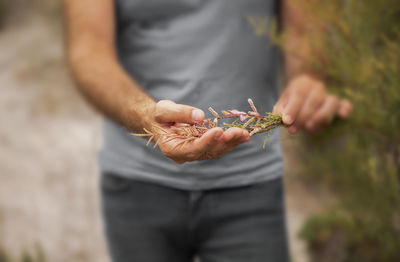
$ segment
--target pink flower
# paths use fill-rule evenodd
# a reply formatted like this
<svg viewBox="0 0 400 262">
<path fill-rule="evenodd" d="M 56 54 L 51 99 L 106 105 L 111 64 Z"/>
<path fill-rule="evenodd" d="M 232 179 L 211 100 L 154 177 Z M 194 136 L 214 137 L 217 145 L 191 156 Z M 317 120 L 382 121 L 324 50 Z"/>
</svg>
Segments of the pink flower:
<svg viewBox="0 0 400 262">
<path fill-rule="evenodd" d="M 224 111 L 223 114 L 229 117 L 239 117 L 241 121 L 244 121 L 247 117 L 248 119 L 248 117 L 247 113 L 243 112 L 244 111 L 239 111 L 235 109 L 232 110 Z"/>
<path fill-rule="evenodd" d="M 242 122 L 247 119 L 248 116 L 246 115 L 242 115 L 242 113 L 239 117 Z"/>
<path fill-rule="evenodd" d="M 261 115 L 257 112 L 250 111 L 249 110 L 248 115 L 253 116 L 257 116 Z"/>
<path fill-rule="evenodd" d="M 234 115 L 238 116 L 242 114 L 247 114 L 245 112 L 236 110 L 237 109 L 232 109 L 234 110 L 228 110 L 228 112 Z"/>
<path fill-rule="evenodd" d="M 260 115 L 257 110 L 252 100 L 252 98 L 251 100 L 249 97 L 248 102 L 250 105 L 253 111 L 249 111 L 248 114 L 248 115 L 253 116 L 260 116 Z"/>
</svg>

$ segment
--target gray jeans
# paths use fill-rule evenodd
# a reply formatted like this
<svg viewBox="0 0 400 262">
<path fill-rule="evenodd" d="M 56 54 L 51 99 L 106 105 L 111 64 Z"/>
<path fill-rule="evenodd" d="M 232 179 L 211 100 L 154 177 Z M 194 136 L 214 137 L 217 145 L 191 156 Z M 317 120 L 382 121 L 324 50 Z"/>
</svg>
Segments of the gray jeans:
<svg viewBox="0 0 400 262">
<path fill-rule="evenodd" d="M 105 220 L 105 229 L 111 256 L 113 262 L 192 262 L 195 256 L 199 257 L 201 262 L 288 262 L 288 256 L 283 199 L 282 179 L 276 179 L 272 181 L 260 184 L 242 187 L 201 191 L 185 191 L 148 183 L 122 178 L 112 174 L 103 174 L 101 183 L 103 211 Z"/>
</svg>

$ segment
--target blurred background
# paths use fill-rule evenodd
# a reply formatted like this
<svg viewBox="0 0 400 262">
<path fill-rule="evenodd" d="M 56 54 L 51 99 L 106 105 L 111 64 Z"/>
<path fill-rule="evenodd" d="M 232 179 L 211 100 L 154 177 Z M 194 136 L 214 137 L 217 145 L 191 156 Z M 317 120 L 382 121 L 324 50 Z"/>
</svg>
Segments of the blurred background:
<svg viewBox="0 0 400 262">
<path fill-rule="evenodd" d="M 359 262 L 400 262 L 400 115 L 400 6 L 396 0 L 365 1 L 357 0 L 334 1 L 310 1 L 301 8 L 319 11 L 309 18 L 312 25 L 304 41 L 308 41 L 321 56 L 309 63 L 319 75 L 323 76 L 332 92 L 348 98 L 354 103 L 355 111 L 351 119 L 345 122 L 338 121 L 324 133 L 316 136 L 283 136 L 286 167 L 286 189 L 287 218 L 293 262 Z M 98 173 L 96 156 L 100 145 L 101 131 L 101 119 L 80 96 L 74 86 L 65 63 L 63 51 L 62 13 L 60 0 L 0 0 L 0 245 L 0 262 L 109 262 L 103 236 L 98 191 Z M 279 42 L 285 48 L 284 37 Z"/>
<path fill-rule="evenodd" d="M 96 156 L 100 142 L 100 118 L 81 98 L 75 89 L 68 72 L 63 55 L 63 39 L 60 1 L 32 0 L 0 0 L 0 16 L 1 20 L 0 33 L 0 126 L 0 261 L 55 262 L 108 261 L 101 225 L 97 187 L 98 179 Z"/>
</svg>

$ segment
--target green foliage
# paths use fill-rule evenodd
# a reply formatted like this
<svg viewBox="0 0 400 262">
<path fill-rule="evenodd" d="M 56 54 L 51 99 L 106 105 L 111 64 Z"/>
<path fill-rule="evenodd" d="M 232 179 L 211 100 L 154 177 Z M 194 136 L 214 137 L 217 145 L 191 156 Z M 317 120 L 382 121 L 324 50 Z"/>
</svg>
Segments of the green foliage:
<svg viewBox="0 0 400 262">
<path fill-rule="evenodd" d="M 382 223 L 375 221 L 368 221 L 368 225 L 352 213 L 346 213 L 336 210 L 331 210 L 312 217 L 306 222 L 299 234 L 301 238 L 307 241 L 314 256 L 314 261 L 327 260 L 321 258 L 321 254 L 328 253 L 335 253 L 331 251 L 336 249 L 336 253 L 340 253 L 347 254 L 339 260 L 335 258 L 328 260 L 337 262 L 344 261 L 362 262 L 391 261 L 399 261 L 398 237 L 394 234 L 382 227 Z M 331 246 L 333 241 L 335 247 Z M 340 248 L 338 251 L 338 245 Z"/>
<path fill-rule="evenodd" d="M 324 77 L 330 91 L 351 100 L 354 106 L 354 113 L 349 121 L 339 121 L 326 132 L 317 136 L 304 136 L 304 150 L 301 154 L 304 165 L 304 175 L 328 185 L 338 195 L 339 203 L 335 210 L 347 216 L 328 213 L 311 218 L 302 231 L 302 236 L 311 242 L 316 240 L 322 232 L 331 232 L 336 227 L 345 232 L 350 246 L 373 246 L 375 250 L 369 256 L 369 260 L 361 260 L 356 248 L 350 248 L 345 261 L 400 261 L 400 134 L 400 43 L 400 6 L 397 0 L 343 0 L 339 1 L 308 1 L 302 7 L 309 11 L 314 10 L 310 19 L 311 26 L 305 40 L 320 57 L 309 62 L 314 71 Z"/>
<path fill-rule="evenodd" d="M 47 262 L 46 258 L 42 249 L 39 245 L 36 245 L 34 251 L 32 252 L 26 251 L 28 250 L 23 251 L 19 260 L 12 259 L 10 256 L 4 249 L 0 248 L 0 262 L 12 262 L 16 261 L 23 262 Z"/>
<path fill-rule="evenodd" d="M 21 257 L 20 261 L 23 262 L 46 262 L 46 258 L 42 249 L 40 245 L 35 245 L 35 248 L 33 252 L 24 251 Z"/>
<path fill-rule="evenodd" d="M 344 230 L 344 231 L 348 232 L 352 230 L 354 226 L 352 219 L 351 221 L 351 216 L 346 216 L 342 214 L 339 214 L 333 211 L 327 211 L 329 212 L 319 214 L 311 217 L 303 227 L 299 233 L 300 237 L 311 242 L 312 241 L 319 242 L 323 242 L 332 235 L 332 231 L 338 229 Z"/>
<path fill-rule="evenodd" d="M 0 248 L 0 262 L 10 262 L 10 260 L 7 254 L 4 250 Z"/>
<path fill-rule="evenodd" d="M 31 256 L 30 254 L 25 252 L 22 257 L 21 260 L 21 262 L 34 262 L 34 260 Z"/>
</svg>

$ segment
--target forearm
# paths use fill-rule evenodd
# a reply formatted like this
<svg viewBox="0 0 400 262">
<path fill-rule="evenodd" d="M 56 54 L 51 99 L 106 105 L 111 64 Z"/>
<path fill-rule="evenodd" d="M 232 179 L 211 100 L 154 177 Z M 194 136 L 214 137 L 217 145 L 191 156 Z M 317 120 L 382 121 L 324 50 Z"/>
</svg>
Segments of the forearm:
<svg viewBox="0 0 400 262">
<path fill-rule="evenodd" d="M 151 113 L 155 106 L 154 100 L 139 87 L 129 76 L 120 65 L 117 58 L 115 44 L 115 13 L 113 0 L 86 0 L 82 1 L 74 0 L 64 0 L 64 9 L 67 50 L 67 56 L 70 67 L 74 77 L 80 89 L 86 98 L 100 111 L 109 118 L 133 131 L 141 131 L 145 128 L 150 128 L 152 122 L 154 117 Z"/>
<path fill-rule="evenodd" d="M 284 54 L 284 67 L 286 83 L 298 76 L 302 75 L 306 75 L 315 78 L 317 78 L 315 74 L 310 69 L 304 58 L 310 55 L 308 51 L 304 50 L 299 50 L 293 51 L 296 47 L 296 37 L 293 35 L 288 44 L 291 49 L 286 51 Z"/>
<path fill-rule="evenodd" d="M 113 54 L 107 54 L 108 51 L 100 46 L 94 47 L 92 46 L 86 50 L 75 50 L 71 48 L 68 55 L 70 65 L 75 79 L 83 95 L 101 112 L 106 116 L 125 127 L 129 130 L 138 132 L 142 132 L 143 128 L 150 130 L 151 126 L 154 121 L 154 114 L 155 102 L 125 71 L 121 66 Z"/>
<path fill-rule="evenodd" d="M 307 16 L 309 16 L 303 12 L 305 12 L 304 8 L 298 7 L 302 4 L 298 1 L 290 0 L 283 0 L 282 17 L 282 25 L 286 40 L 284 48 L 284 65 L 285 75 L 287 82 L 300 75 L 307 75 L 314 78 L 318 78 L 314 72 L 309 68 L 309 59 L 314 56 L 309 45 L 304 36 L 308 26 Z"/>
</svg>

